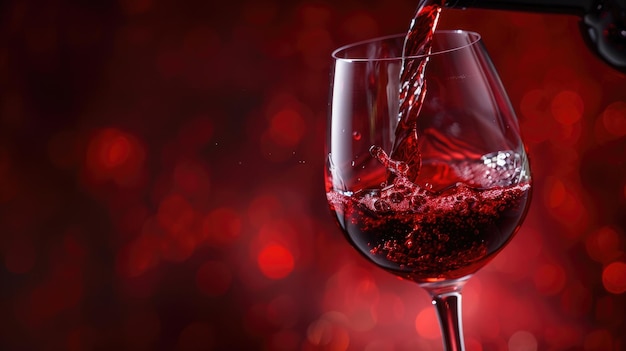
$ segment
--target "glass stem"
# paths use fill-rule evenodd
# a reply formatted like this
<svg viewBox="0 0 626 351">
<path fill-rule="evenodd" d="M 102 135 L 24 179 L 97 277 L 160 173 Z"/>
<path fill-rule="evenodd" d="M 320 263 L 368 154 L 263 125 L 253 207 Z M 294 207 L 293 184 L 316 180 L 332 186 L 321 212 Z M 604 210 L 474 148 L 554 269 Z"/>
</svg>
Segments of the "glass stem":
<svg viewBox="0 0 626 351">
<path fill-rule="evenodd" d="M 445 351 L 465 351 L 463 332 L 462 315 L 462 298 L 461 291 L 467 279 L 450 282 L 446 282 L 445 285 L 433 284 L 427 284 L 422 286 L 427 290 L 431 296 L 433 305 L 436 309 L 441 329 Z"/>
</svg>

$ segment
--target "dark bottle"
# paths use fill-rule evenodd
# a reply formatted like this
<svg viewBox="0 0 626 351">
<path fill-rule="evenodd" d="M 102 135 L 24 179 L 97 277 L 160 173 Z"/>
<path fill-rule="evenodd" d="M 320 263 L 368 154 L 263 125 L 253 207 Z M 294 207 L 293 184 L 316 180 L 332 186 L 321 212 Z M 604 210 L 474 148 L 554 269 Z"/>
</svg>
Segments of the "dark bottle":
<svg viewBox="0 0 626 351">
<path fill-rule="evenodd" d="M 576 15 L 581 18 L 580 23 L 581 32 L 588 46 L 600 57 L 606 62 L 626 75 L 626 0 L 447 0 L 444 6 L 455 8 L 478 8 L 557 13 Z"/>
</svg>

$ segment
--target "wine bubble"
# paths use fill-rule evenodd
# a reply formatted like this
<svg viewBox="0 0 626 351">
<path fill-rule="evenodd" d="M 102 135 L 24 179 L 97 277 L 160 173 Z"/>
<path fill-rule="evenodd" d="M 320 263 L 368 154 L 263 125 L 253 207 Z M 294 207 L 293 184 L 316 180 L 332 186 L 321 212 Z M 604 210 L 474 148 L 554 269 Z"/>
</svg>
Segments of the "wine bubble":
<svg viewBox="0 0 626 351">
<path fill-rule="evenodd" d="M 408 249 L 412 249 L 413 247 L 413 241 L 410 239 L 409 239 L 405 241 L 405 245 Z"/>
<path fill-rule="evenodd" d="M 389 197 L 390 201 L 394 203 L 399 203 L 403 201 L 405 196 L 398 192 L 394 192 L 389 195 Z"/>
<path fill-rule="evenodd" d="M 422 196 L 417 195 L 410 197 L 410 204 L 411 208 L 416 209 L 417 209 L 426 203 L 426 199 Z"/>
<path fill-rule="evenodd" d="M 469 210 L 472 210 L 477 206 L 476 199 L 472 198 L 468 198 L 466 202 Z"/>
<path fill-rule="evenodd" d="M 354 140 L 357 141 L 361 140 L 362 136 L 358 131 L 354 131 L 352 135 Z"/>
<path fill-rule="evenodd" d="M 469 208 L 468 204 L 466 201 L 458 200 L 459 201 L 454 204 L 454 210 L 458 212 L 463 214 L 467 212 Z"/>
<path fill-rule="evenodd" d="M 374 207 L 376 211 L 383 212 L 390 212 L 392 209 L 390 204 L 384 200 L 380 199 L 379 199 L 374 202 Z"/>
</svg>

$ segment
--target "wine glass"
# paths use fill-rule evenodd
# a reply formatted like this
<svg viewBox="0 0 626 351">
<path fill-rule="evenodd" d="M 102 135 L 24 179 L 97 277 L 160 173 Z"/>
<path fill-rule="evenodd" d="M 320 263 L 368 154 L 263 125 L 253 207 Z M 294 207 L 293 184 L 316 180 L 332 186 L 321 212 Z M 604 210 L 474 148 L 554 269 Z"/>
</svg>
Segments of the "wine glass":
<svg viewBox="0 0 626 351">
<path fill-rule="evenodd" d="M 521 224 L 530 202 L 531 180 L 529 164 L 516 117 L 503 87 L 478 33 L 458 30 L 446 31 L 435 31 L 430 54 L 424 56 L 402 57 L 404 35 L 388 36 L 345 46 L 335 50 L 326 145 L 325 186 L 330 209 L 348 241 L 370 261 L 389 272 L 417 283 L 430 294 L 438 315 L 446 351 L 464 350 L 461 314 L 461 290 L 467 280 L 494 257 L 510 240 Z M 411 59 L 424 64 L 423 95 L 412 102 L 420 111 L 413 121 L 402 119 L 400 112 L 401 69 Z"/>
</svg>

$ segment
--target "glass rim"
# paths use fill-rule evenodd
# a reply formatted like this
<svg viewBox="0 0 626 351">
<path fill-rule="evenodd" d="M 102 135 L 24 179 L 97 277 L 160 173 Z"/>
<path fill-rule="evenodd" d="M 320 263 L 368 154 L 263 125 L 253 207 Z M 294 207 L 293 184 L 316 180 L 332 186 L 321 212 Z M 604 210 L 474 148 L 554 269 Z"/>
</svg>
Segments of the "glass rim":
<svg viewBox="0 0 626 351">
<path fill-rule="evenodd" d="M 395 34 L 368 39 L 344 45 L 334 50 L 331 55 L 332 58 L 338 61 L 351 62 L 367 62 L 390 61 L 405 59 L 415 59 L 433 56 L 455 51 L 474 45 L 481 41 L 482 37 L 478 32 L 467 30 L 455 29 L 457 30 L 437 30 L 434 34 L 454 34 L 465 33 L 470 34 L 473 38 L 473 40 L 462 45 L 450 48 L 432 52 L 428 54 L 406 56 L 400 55 L 393 57 L 363 57 L 347 58 L 338 56 L 339 53 L 360 46 L 370 43 L 379 42 L 395 38 L 405 37 L 406 33 Z"/>
</svg>

